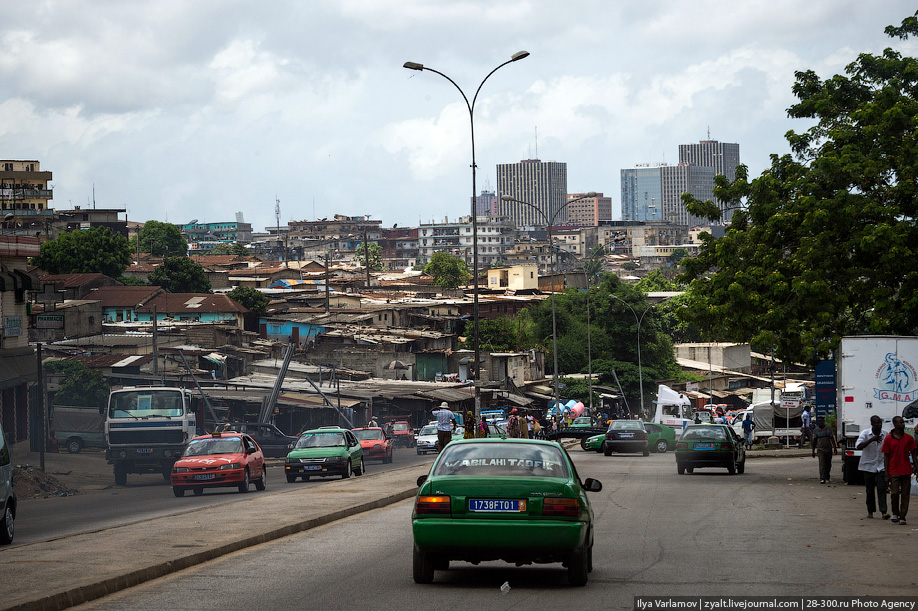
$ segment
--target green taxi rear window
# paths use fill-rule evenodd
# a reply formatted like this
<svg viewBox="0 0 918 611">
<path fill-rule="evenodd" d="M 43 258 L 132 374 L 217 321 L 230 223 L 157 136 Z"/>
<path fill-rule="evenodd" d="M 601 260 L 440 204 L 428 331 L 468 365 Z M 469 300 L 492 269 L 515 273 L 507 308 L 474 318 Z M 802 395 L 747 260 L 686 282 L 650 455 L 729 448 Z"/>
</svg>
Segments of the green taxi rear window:
<svg viewBox="0 0 918 611">
<path fill-rule="evenodd" d="M 539 444 L 511 443 L 473 443 L 449 445 L 442 454 L 432 475 L 437 476 L 447 475 L 493 477 L 530 477 L 569 478 L 570 474 L 566 460 L 558 448 Z"/>
</svg>

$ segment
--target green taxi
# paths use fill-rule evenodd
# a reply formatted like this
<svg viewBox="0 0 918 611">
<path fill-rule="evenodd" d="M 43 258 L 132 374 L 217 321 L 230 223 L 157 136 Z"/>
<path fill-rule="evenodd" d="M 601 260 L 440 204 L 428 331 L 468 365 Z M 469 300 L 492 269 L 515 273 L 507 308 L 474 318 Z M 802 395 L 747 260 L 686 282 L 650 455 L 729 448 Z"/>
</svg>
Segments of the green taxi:
<svg viewBox="0 0 918 611">
<path fill-rule="evenodd" d="M 307 482 L 313 476 L 325 477 L 337 475 L 347 479 L 353 474 L 359 476 L 365 472 L 364 460 L 360 442 L 350 430 L 333 427 L 324 427 L 301 433 L 285 460 L 285 472 L 287 483 L 293 483 L 298 477 Z"/>
<path fill-rule="evenodd" d="M 644 426 L 647 431 L 649 450 L 656 453 L 664 453 L 674 448 L 676 444 L 676 431 L 672 428 L 661 424 L 644 422 Z M 585 451 L 603 452 L 602 444 L 605 439 L 605 434 L 599 434 L 585 439 L 581 445 Z"/>
<path fill-rule="evenodd" d="M 678 474 L 693 473 L 695 468 L 711 467 L 726 468 L 729 474 L 744 473 L 746 456 L 744 442 L 729 425 L 716 424 L 686 425 L 676 444 L 675 453 Z"/>
<path fill-rule="evenodd" d="M 478 562 L 498 560 L 520 565 L 534 563 L 563 563 L 567 568 L 570 585 L 584 585 L 592 568 L 593 512 L 586 492 L 598 492 L 603 488 L 599 481 L 589 478 L 581 483 L 572 461 L 559 444 L 542 440 L 486 438 L 453 441 L 439 454 L 427 476 L 421 476 L 412 517 L 413 542 L 413 575 L 415 583 L 431 583 L 436 570 L 448 570 L 450 561 Z"/>
</svg>

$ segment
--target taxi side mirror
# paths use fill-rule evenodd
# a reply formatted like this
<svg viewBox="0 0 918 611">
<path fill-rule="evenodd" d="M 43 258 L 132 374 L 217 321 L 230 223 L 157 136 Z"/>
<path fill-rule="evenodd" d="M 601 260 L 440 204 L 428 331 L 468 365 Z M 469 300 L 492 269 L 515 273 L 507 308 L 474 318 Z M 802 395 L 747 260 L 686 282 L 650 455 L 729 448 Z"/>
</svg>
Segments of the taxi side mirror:
<svg viewBox="0 0 918 611">
<path fill-rule="evenodd" d="M 583 486 L 584 490 L 591 492 L 600 492 L 602 489 L 602 485 L 600 481 L 592 478 L 588 478 L 584 481 Z"/>
<path fill-rule="evenodd" d="M 425 482 L 426 482 L 428 476 L 427 475 L 423 475 L 418 477 L 417 482 L 416 482 L 418 487 L 420 487 Z"/>
</svg>

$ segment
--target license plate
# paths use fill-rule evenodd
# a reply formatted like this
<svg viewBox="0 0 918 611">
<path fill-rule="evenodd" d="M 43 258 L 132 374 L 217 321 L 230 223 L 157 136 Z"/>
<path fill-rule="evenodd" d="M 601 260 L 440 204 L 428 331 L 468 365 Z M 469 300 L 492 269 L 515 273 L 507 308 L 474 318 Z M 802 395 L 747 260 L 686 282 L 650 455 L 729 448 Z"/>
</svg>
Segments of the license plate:
<svg viewBox="0 0 918 611">
<path fill-rule="evenodd" d="M 152 454 L 153 452 L 153 448 L 137 448 L 136 451 L 137 453 L 146 454 Z"/>
<path fill-rule="evenodd" d="M 215 478 L 215 474 L 195 474 L 194 476 L 194 480 L 212 480 Z"/>
<path fill-rule="evenodd" d="M 620 433 L 619 436 L 621 438 L 632 438 L 633 436 L 633 434 L 629 433 Z"/>
<path fill-rule="evenodd" d="M 483 499 L 469 499 L 469 506 L 471 512 L 522 512 L 526 511 L 526 500 L 505 500 Z"/>
<path fill-rule="evenodd" d="M 713 450 L 715 446 L 713 442 L 706 443 L 694 443 L 694 449 L 699 450 Z"/>
<path fill-rule="evenodd" d="M 323 466 L 319 465 L 306 465 L 303 470 L 321 470 Z"/>
</svg>

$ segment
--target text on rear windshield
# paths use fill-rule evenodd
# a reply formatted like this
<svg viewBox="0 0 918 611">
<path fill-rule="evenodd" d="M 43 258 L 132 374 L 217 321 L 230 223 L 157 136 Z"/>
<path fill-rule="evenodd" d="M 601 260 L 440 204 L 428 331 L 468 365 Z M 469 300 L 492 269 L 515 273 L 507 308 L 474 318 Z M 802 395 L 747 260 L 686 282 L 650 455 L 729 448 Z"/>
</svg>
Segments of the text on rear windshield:
<svg viewBox="0 0 918 611">
<path fill-rule="evenodd" d="M 549 446 L 507 443 L 447 445 L 432 475 L 489 476 L 526 476 L 560 478 L 569 478 L 569 470 L 566 462 L 559 449 Z"/>
</svg>

